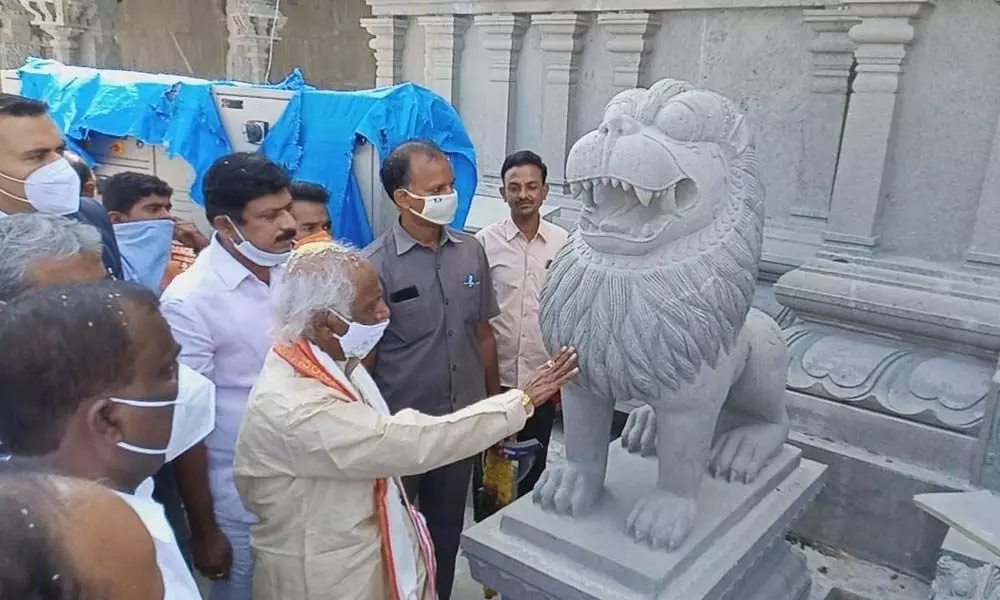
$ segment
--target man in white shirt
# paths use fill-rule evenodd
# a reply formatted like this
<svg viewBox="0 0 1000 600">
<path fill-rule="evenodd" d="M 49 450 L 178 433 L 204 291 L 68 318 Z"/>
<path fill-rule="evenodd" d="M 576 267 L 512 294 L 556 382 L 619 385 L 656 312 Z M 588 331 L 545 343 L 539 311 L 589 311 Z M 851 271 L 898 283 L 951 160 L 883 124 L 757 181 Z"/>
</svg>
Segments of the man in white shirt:
<svg viewBox="0 0 1000 600">
<path fill-rule="evenodd" d="M 501 386 L 506 389 L 518 388 L 549 359 L 538 321 L 541 291 L 549 264 L 568 238 L 566 230 L 541 218 L 540 209 L 548 194 L 547 167 L 538 155 L 530 151 L 520 151 L 507 157 L 503 163 L 501 195 L 510 208 L 510 216 L 477 232 L 476 237 L 486 252 L 500 312 L 491 322 L 497 342 Z M 518 436 L 519 440 L 537 439 L 543 447 L 532 469 L 520 483 L 518 493 L 523 495 L 531 491 L 544 469 L 556 407 L 554 402 L 538 409 Z"/>
<path fill-rule="evenodd" d="M 239 153 L 220 158 L 207 172 L 204 182 L 206 216 L 216 231 L 209 245 L 186 271 L 175 278 L 162 295 L 162 311 L 182 349 L 178 360 L 212 380 L 217 388 L 215 430 L 201 443 L 175 461 L 178 481 L 189 519 L 195 566 L 212 581 L 211 600 L 251 600 L 253 565 L 249 536 L 255 517 L 245 509 L 233 481 L 233 463 L 236 439 L 249 396 L 272 344 L 269 329 L 271 321 L 270 290 L 290 252 L 296 232 L 289 178 L 279 166 L 257 153 Z"/>
<path fill-rule="evenodd" d="M 211 428 L 211 413 L 196 411 L 179 390 L 187 385 L 181 379 L 205 379 L 190 371 L 179 376 L 177 358 L 179 349 L 151 291 L 135 284 L 112 281 L 84 281 L 46 286 L 23 293 L 9 300 L 0 311 L 0 408 L 0 435 L 10 452 L 12 461 L 35 464 L 74 477 L 98 481 L 115 490 L 137 513 L 152 536 L 166 600 L 195 600 L 201 597 L 161 506 L 137 489 L 167 461 L 187 449 Z M 211 388 L 210 382 L 197 384 Z"/>
</svg>

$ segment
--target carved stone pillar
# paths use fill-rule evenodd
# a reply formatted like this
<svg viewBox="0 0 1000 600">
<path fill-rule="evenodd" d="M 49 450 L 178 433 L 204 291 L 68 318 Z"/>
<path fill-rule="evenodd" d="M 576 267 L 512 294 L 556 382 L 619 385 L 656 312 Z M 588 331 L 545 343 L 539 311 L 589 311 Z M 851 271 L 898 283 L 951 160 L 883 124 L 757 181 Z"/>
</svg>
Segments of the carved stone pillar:
<svg viewBox="0 0 1000 600">
<path fill-rule="evenodd" d="M 80 37 L 80 63 L 105 68 L 117 68 L 121 67 L 120 51 L 115 40 L 115 23 L 117 11 L 117 0 L 91 0 L 94 6 L 93 11 L 93 17 L 89 25 L 82 33 Z"/>
<path fill-rule="evenodd" d="M 650 40 L 660 26 L 660 20 L 656 15 L 646 12 L 622 12 L 620 13 L 603 13 L 598 16 L 598 22 L 607 34 L 606 47 L 611 56 L 613 67 L 613 85 L 616 92 L 641 86 L 645 78 L 646 60 L 651 49 Z"/>
<path fill-rule="evenodd" d="M 405 17 L 385 16 L 361 19 L 361 24 L 373 37 L 368 46 L 374 51 L 376 62 L 376 87 L 392 86 L 402 81 L 402 62 L 404 43 L 408 22 Z"/>
<path fill-rule="evenodd" d="M 254 83 L 266 83 L 271 55 L 271 44 L 281 39 L 279 34 L 287 19 L 276 8 L 275 0 L 226 0 L 226 11 L 229 47 L 227 57 L 227 78 Z"/>
<path fill-rule="evenodd" d="M 115 0 L 19 0 L 22 7 L 30 13 L 32 25 L 37 26 L 48 38 L 43 44 L 50 57 L 65 63 L 101 67 L 118 65 L 118 51 L 114 39 Z"/>
<path fill-rule="evenodd" d="M 845 0 L 852 14 L 860 17 L 861 21 L 850 29 L 849 36 L 856 44 L 856 75 L 844 129 L 839 162 L 835 181 L 828 229 L 824 236 L 828 243 L 842 244 L 853 250 L 868 253 L 877 245 L 876 227 L 880 209 L 885 168 L 891 139 L 898 90 L 907 49 L 915 34 L 913 22 L 929 4 L 929 0 Z"/>
<path fill-rule="evenodd" d="M 552 190 L 558 194 L 566 195 L 565 168 L 565 159 L 572 142 L 569 138 L 569 127 L 574 109 L 573 100 L 575 96 L 583 34 L 587 27 L 587 19 L 584 15 L 576 13 L 532 14 L 532 23 L 539 27 L 545 75 L 542 106 L 542 146 L 539 152 L 549 167 L 549 182 Z"/>
<path fill-rule="evenodd" d="M 993 143 L 981 192 L 971 243 L 965 255 L 966 261 L 974 266 L 987 266 L 993 269 L 1000 269 L 1000 236 L 996 235 L 1000 227 L 1000 121 L 994 134 Z"/>
<path fill-rule="evenodd" d="M 418 24 L 425 29 L 425 84 L 457 107 L 459 91 L 459 71 L 462 51 L 464 47 L 464 38 L 469 22 L 467 17 L 455 15 L 418 17 Z"/>
<path fill-rule="evenodd" d="M 33 33 L 31 28 L 32 14 L 25 9 L 18 0 L 0 0 L 0 68 L 7 69 L 18 68 L 23 65 L 28 56 L 40 54 L 40 42 Z"/>
<path fill-rule="evenodd" d="M 487 51 L 489 72 L 486 97 L 489 104 L 483 109 L 482 138 L 484 143 L 480 145 L 479 157 L 481 178 L 491 187 L 501 185 L 500 168 L 504 159 L 513 149 L 515 124 L 514 111 L 516 100 L 517 62 L 524 35 L 529 25 L 528 17 L 511 15 L 480 15 L 475 17 L 474 25 L 482 30 L 484 47 Z"/>
<path fill-rule="evenodd" d="M 793 223 L 810 227 L 824 227 L 828 218 L 843 124 L 843 116 L 848 96 L 848 82 L 853 61 L 854 43 L 848 38 L 848 30 L 860 20 L 844 9 L 804 10 L 804 21 L 815 34 L 809 48 L 812 55 L 812 77 L 803 142 L 802 185 L 798 203 L 789 208 Z"/>
</svg>

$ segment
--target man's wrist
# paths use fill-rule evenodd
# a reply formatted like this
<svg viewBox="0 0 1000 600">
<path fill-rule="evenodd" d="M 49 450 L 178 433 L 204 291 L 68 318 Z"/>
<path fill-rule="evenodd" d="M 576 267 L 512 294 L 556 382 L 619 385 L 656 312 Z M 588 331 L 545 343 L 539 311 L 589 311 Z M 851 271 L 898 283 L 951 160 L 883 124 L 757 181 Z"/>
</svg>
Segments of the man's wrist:
<svg viewBox="0 0 1000 600">
<path fill-rule="evenodd" d="M 533 399 L 526 393 L 522 392 L 521 396 L 520 401 L 526 412 L 529 419 L 534 415 L 535 405 Z"/>
</svg>

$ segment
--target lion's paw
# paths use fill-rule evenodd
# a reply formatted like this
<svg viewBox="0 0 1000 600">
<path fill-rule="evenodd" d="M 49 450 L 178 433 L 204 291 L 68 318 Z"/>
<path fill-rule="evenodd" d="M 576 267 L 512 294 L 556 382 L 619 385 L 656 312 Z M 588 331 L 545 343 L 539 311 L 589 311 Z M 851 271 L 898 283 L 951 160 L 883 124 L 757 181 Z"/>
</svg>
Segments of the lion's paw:
<svg viewBox="0 0 1000 600">
<path fill-rule="evenodd" d="M 693 526 L 696 510 L 694 499 L 682 497 L 662 490 L 657 491 L 641 499 L 637 502 L 626 521 L 627 532 L 638 542 L 644 542 L 656 549 L 676 550 L 687 538 Z"/>
<path fill-rule="evenodd" d="M 565 462 L 550 467 L 543 472 L 534 489 L 532 500 L 544 509 L 561 514 L 580 515 L 593 506 L 599 497 L 603 486 L 603 478 L 592 470 L 588 470 L 569 462 Z"/>
<path fill-rule="evenodd" d="M 754 481 L 768 461 L 779 451 L 787 436 L 787 426 L 772 424 L 755 424 L 741 426 L 720 435 L 713 444 L 710 472 L 713 477 L 730 482 L 750 483 Z"/>
<path fill-rule="evenodd" d="M 654 409 L 648 405 L 644 405 L 630 412 L 621 435 L 622 446 L 629 452 L 643 456 L 653 456 L 656 452 L 656 423 Z"/>
</svg>

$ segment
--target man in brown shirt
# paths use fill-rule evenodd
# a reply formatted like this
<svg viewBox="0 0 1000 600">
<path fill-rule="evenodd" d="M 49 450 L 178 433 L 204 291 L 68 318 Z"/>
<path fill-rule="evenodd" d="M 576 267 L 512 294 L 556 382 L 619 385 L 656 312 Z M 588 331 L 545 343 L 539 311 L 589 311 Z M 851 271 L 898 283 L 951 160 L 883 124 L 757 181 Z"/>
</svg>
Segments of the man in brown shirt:
<svg viewBox="0 0 1000 600">
<path fill-rule="evenodd" d="M 446 155 L 429 142 L 406 142 L 391 153 L 381 165 L 382 186 L 400 209 L 400 220 L 363 252 L 375 267 L 392 314 L 389 327 L 376 350 L 366 363 L 392 412 L 411 408 L 430 415 L 446 415 L 500 391 L 496 341 L 489 320 L 499 314 L 485 251 L 472 235 L 449 228 L 457 205 L 453 171 Z M 467 459 L 403 481 L 409 495 L 424 515 L 434 543 L 437 566 L 437 587 L 440 600 L 449 600 L 474 459 Z"/>
</svg>

